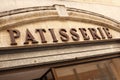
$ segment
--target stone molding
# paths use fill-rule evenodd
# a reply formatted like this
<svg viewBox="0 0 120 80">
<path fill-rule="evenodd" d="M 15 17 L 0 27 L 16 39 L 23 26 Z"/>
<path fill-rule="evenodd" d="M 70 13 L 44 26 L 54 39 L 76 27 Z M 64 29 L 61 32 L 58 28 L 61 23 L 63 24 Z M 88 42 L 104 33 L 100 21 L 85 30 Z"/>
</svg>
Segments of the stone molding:
<svg viewBox="0 0 120 80">
<path fill-rule="evenodd" d="M 120 23 L 117 21 L 103 15 L 96 13 L 80 9 L 71 8 L 69 7 L 65 7 L 67 11 L 68 15 L 69 16 L 63 16 L 61 17 L 58 13 L 58 12 L 55 7 L 56 6 L 36 6 L 38 7 L 33 7 L 25 8 L 17 9 L 8 11 L 0 12 L 0 30 L 3 30 L 13 26 L 13 25 L 16 26 L 27 24 L 33 22 L 39 21 L 54 20 L 62 20 L 66 19 L 64 20 L 78 21 L 92 24 L 101 25 L 105 27 L 108 27 L 113 29 L 117 31 L 120 31 Z"/>
</svg>

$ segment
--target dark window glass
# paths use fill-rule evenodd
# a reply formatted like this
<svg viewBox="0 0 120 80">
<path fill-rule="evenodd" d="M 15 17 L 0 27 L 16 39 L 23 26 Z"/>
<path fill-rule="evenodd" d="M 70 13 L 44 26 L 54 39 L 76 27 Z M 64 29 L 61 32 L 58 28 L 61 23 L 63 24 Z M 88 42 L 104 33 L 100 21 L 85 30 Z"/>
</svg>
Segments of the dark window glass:
<svg viewBox="0 0 120 80">
<path fill-rule="evenodd" d="M 66 67 L 57 68 L 55 69 L 56 75 L 58 79 L 56 80 L 116 80 L 116 78 L 115 78 L 111 68 L 110 69 L 109 61 L 107 62 L 103 61 L 105 62 L 91 63 L 80 65 L 74 65 Z"/>
</svg>

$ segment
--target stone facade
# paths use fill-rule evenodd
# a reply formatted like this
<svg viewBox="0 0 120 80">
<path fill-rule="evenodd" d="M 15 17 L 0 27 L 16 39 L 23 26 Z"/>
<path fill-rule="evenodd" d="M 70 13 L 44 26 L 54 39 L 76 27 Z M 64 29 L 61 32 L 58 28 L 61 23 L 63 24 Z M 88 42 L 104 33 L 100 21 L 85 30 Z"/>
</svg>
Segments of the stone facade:
<svg viewBox="0 0 120 80">
<path fill-rule="evenodd" d="M 1 70 L 10 69 L 16 68 L 24 66 L 29 66 L 46 64 L 72 59 L 80 58 L 99 55 L 112 53 L 116 52 L 120 52 L 120 44 L 117 42 L 116 44 L 114 41 L 107 44 L 107 41 L 105 41 L 105 44 L 100 44 L 99 41 L 97 46 L 96 44 L 98 43 L 91 43 L 91 46 L 87 45 L 83 46 L 78 46 L 76 47 L 71 44 L 68 44 L 72 47 L 66 47 L 60 48 L 59 46 L 56 50 L 55 44 L 50 50 L 51 41 L 49 44 L 47 48 L 43 44 L 43 46 L 42 50 L 40 45 L 30 45 L 24 46 L 23 43 L 22 39 L 23 40 L 25 36 L 25 29 L 29 28 L 32 31 L 33 35 L 36 35 L 33 30 L 41 25 L 41 28 L 47 28 L 45 29 L 52 28 L 64 28 L 68 29 L 72 28 L 89 27 L 94 28 L 101 27 L 105 27 L 110 28 L 111 31 L 114 39 L 120 39 L 120 22 L 119 24 L 120 18 L 120 7 L 118 6 L 112 6 L 108 5 L 96 4 L 82 3 L 73 1 L 65 0 L 14 0 L 9 0 L 9 3 L 7 2 L 8 0 L 3 0 L 1 1 L 0 10 L 0 34 L 1 32 L 0 36 L 3 38 L 0 38 L 1 42 L 1 46 L 0 51 L 1 54 L 0 59 L 0 68 Z M 20 46 L 11 46 L 10 43 L 10 39 L 9 35 L 7 31 L 5 31 L 9 29 L 20 29 L 21 33 L 23 33 L 21 38 L 17 40 L 19 44 L 18 45 Z M 47 35 L 47 37 L 49 39 L 48 41 L 52 40 Z M 86 52 L 83 55 L 82 52 Z M 38 36 L 35 38 L 39 39 Z M 82 25 L 83 26 L 78 26 L 78 25 Z M 35 49 L 32 49 L 30 48 L 34 48 Z M 88 43 L 90 43 L 89 40 Z M 63 42 L 58 42 L 61 43 Z M 29 49 L 25 49 L 28 48 L 29 48 Z"/>
<path fill-rule="evenodd" d="M 119 76 L 120 74 L 119 70 L 120 64 L 119 66 L 120 40 L 120 4 L 118 0 L 1 0 L 0 9 L 0 80 L 26 80 L 35 79 L 41 77 L 49 68 L 61 64 L 59 65 L 69 62 L 71 65 L 72 61 L 76 61 L 76 63 L 80 62 L 91 61 L 99 57 L 99 59 L 117 57 L 117 59 L 107 60 L 110 62 L 114 72 L 117 76 L 117 79 L 119 80 Z"/>
</svg>

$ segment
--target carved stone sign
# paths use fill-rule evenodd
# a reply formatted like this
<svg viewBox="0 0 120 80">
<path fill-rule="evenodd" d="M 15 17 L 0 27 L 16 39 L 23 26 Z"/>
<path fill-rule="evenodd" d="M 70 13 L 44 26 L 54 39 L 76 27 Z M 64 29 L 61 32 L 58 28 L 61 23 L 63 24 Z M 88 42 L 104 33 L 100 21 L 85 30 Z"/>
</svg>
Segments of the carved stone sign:
<svg viewBox="0 0 120 80">
<path fill-rule="evenodd" d="M 92 12 L 81 10 L 71 8 L 57 7 L 57 11 L 56 8 L 53 6 L 45 7 L 37 7 L 27 8 L 9 11 L 0 13 L 0 49 L 12 48 L 31 47 L 44 46 L 51 45 L 55 45 L 73 43 L 79 43 L 91 41 L 93 41 L 91 42 L 105 40 L 114 39 L 120 39 L 120 32 L 119 23 L 104 16 Z M 63 17 L 63 13 L 59 12 L 60 11 L 64 12 L 65 15 Z M 62 10 L 60 10 L 64 8 L 64 11 Z"/>
<path fill-rule="evenodd" d="M 24 44 L 22 45 L 29 44 L 31 41 L 31 45 L 32 44 L 47 43 L 49 41 L 45 38 L 49 35 L 45 34 L 47 33 L 50 35 L 48 36 L 52 38 L 51 42 L 52 40 L 53 43 L 57 43 L 59 40 L 63 42 L 69 42 L 70 38 L 72 39 L 72 42 L 79 41 L 81 41 L 81 39 L 80 35 L 82 35 L 83 40 L 98 40 L 108 39 L 112 39 L 112 34 L 109 30 L 108 28 L 96 28 L 98 29 L 92 28 L 77 28 L 79 29 L 74 28 L 70 28 L 70 30 L 68 30 L 64 28 L 63 28 L 56 30 L 53 28 L 49 28 L 48 30 L 44 29 L 40 29 L 42 28 L 38 29 L 34 29 L 34 34 L 38 34 L 40 36 L 36 36 L 41 38 L 37 40 L 37 38 L 36 40 L 34 35 L 33 37 L 33 33 L 28 29 L 25 30 L 25 34 L 24 34 L 25 36 L 22 43 Z M 21 38 L 21 36 L 22 32 L 20 30 L 14 29 L 9 29 L 11 30 L 7 30 L 10 36 L 11 44 L 12 45 L 16 45 L 20 43 L 15 40 Z M 89 30 L 90 34 L 87 33 Z M 57 37 L 56 34 L 59 34 Z M 91 39 L 90 38 L 90 36 L 92 36 Z M 79 34 L 78 32 L 79 30 Z M 71 34 L 68 34 L 69 33 Z"/>
</svg>

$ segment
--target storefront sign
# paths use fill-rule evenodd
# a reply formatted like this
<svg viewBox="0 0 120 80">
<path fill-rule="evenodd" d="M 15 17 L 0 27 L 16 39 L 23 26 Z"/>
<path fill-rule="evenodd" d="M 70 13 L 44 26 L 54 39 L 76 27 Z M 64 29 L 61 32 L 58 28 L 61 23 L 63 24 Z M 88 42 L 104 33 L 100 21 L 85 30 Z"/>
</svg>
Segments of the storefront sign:
<svg viewBox="0 0 120 80">
<path fill-rule="evenodd" d="M 9 44 L 13 45 L 17 45 L 20 43 L 18 42 L 17 41 L 17 40 L 22 38 L 22 35 L 26 35 L 25 36 L 23 39 L 23 45 L 30 44 L 30 43 L 32 44 L 47 43 L 48 43 L 49 40 L 47 40 L 48 35 L 50 37 L 51 37 L 52 40 L 50 41 L 53 43 L 58 43 L 59 41 L 64 42 L 69 42 L 71 38 L 72 42 L 79 41 L 77 42 L 81 41 L 82 38 L 84 40 L 82 41 L 91 40 L 99 40 L 108 39 L 112 39 L 112 34 L 109 30 L 108 28 L 101 28 L 97 27 L 99 28 L 71 28 L 68 30 L 64 28 L 58 29 L 51 28 L 45 29 L 42 28 L 34 29 L 34 33 L 32 32 L 28 29 L 25 30 L 25 34 L 21 33 L 23 32 L 18 29 L 11 29 L 7 30 L 8 33 L 10 37 L 7 39 L 10 39 L 11 43 Z M 38 38 L 39 36 L 39 39 L 34 38 L 37 36 L 32 35 L 34 34 L 38 34 L 37 35 Z M 82 37 L 80 36 L 81 34 L 82 36 Z"/>
</svg>

